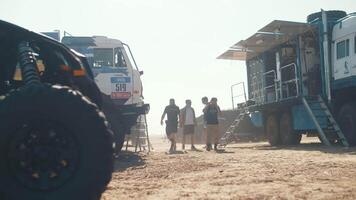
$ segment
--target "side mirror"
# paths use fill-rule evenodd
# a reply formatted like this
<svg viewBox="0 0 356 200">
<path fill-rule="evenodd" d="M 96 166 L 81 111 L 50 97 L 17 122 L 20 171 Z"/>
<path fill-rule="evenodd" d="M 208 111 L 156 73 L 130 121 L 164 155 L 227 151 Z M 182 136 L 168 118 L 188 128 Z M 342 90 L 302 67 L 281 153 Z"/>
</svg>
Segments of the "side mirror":
<svg viewBox="0 0 356 200">
<path fill-rule="evenodd" d="M 139 74 L 142 75 L 144 74 L 144 71 L 139 71 Z"/>
</svg>

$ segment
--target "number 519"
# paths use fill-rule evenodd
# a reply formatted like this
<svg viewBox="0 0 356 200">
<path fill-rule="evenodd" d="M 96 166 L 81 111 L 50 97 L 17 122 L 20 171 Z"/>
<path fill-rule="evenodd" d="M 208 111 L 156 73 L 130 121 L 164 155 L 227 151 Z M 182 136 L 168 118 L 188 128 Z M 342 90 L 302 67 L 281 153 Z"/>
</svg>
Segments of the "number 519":
<svg viewBox="0 0 356 200">
<path fill-rule="evenodd" d="M 116 91 L 126 91 L 126 84 L 116 84 Z"/>
</svg>

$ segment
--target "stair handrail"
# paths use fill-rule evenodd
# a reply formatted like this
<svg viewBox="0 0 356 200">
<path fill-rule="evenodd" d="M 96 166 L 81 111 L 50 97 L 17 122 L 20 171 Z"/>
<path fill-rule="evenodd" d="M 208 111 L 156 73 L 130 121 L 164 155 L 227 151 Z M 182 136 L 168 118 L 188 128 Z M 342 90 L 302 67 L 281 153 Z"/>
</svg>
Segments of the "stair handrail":
<svg viewBox="0 0 356 200">
<path fill-rule="evenodd" d="M 264 82 L 268 81 L 267 80 L 267 76 L 271 75 L 272 73 L 273 79 L 273 84 L 268 85 L 264 85 L 263 89 L 264 93 L 264 95 L 267 99 L 267 89 L 272 88 L 274 88 L 275 94 L 275 101 L 278 101 L 277 83 L 277 78 L 276 80 L 277 75 L 275 70 L 269 70 L 271 71 L 264 72 L 263 75 L 264 79 L 262 80 L 266 80 Z M 265 101 L 268 102 L 268 100 Z"/>
<path fill-rule="evenodd" d="M 244 98 L 244 102 L 242 102 L 246 104 L 247 99 L 246 94 L 245 87 L 245 83 L 243 82 L 239 82 L 237 83 L 236 83 L 232 85 L 231 86 L 231 90 L 232 106 L 233 110 L 235 110 L 235 98 L 236 98 L 243 96 Z M 243 90 L 243 92 L 244 93 L 240 94 L 235 95 L 234 92 L 234 88 L 239 87 L 237 86 L 242 86 Z"/>
<path fill-rule="evenodd" d="M 349 144 L 341 129 L 336 121 L 332 115 L 332 113 L 330 111 L 328 106 L 323 98 L 319 95 L 318 96 L 318 101 L 322 102 L 326 110 L 328 115 L 330 115 L 329 120 L 329 121 L 332 125 L 333 126 L 335 131 L 336 131 L 337 136 L 341 139 L 341 143 L 346 147 L 349 147 Z"/>
<path fill-rule="evenodd" d="M 264 102 L 263 80 L 263 75 L 262 73 L 258 73 L 252 77 L 251 89 L 252 89 L 251 93 L 253 94 L 253 99 L 254 99 L 256 104 L 263 104 Z"/>
<path fill-rule="evenodd" d="M 283 99 L 283 85 L 286 84 L 290 83 L 295 82 L 296 88 L 296 96 L 289 96 L 288 94 L 286 98 L 294 97 L 298 97 L 299 95 L 299 86 L 298 84 L 299 82 L 297 70 L 297 65 L 295 63 L 291 63 L 286 65 L 285 65 L 281 67 L 280 68 L 279 70 L 281 75 L 280 82 L 279 81 L 280 87 L 280 98 Z M 294 77 L 285 81 L 283 81 L 283 75 L 282 70 L 284 70 L 288 68 L 293 68 L 294 70 Z"/>
<path fill-rule="evenodd" d="M 325 135 L 324 132 L 320 126 L 319 123 L 313 113 L 313 112 L 310 107 L 308 103 L 305 98 L 304 96 L 302 99 L 302 100 L 305 107 L 309 115 L 312 119 L 312 120 L 318 131 L 320 137 L 322 141 L 325 145 L 329 146 L 331 145 L 329 141 Z"/>
</svg>

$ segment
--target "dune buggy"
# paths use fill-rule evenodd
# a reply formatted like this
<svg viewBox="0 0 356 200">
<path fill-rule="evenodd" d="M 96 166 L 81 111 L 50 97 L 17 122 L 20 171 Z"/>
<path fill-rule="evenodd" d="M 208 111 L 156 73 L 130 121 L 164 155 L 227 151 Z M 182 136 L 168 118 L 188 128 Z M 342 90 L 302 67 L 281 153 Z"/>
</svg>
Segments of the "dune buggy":
<svg viewBox="0 0 356 200">
<path fill-rule="evenodd" d="M 100 110 L 102 103 L 101 93 L 93 80 L 93 75 L 90 69 L 86 68 L 85 59 L 57 41 L 6 22 L 0 20 L 0 200 L 48 200 L 62 200 L 66 199 L 81 200 L 99 199 L 107 184 L 110 180 L 113 166 L 113 137 L 104 115 Z"/>
</svg>

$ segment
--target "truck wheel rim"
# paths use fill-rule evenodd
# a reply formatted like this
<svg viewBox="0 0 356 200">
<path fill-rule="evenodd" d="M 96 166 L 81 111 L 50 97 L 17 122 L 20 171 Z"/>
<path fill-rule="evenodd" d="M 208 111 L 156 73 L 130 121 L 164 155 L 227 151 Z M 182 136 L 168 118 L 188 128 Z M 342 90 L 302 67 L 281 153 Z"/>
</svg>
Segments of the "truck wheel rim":
<svg viewBox="0 0 356 200">
<path fill-rule="evenodd" d="M 36 122 L 29 122 L 23 123 L 15 132 L 10 143 L 8 152 L 9 158 L 9 168 L 12 173 L 21 184 L 31 189 L 40 190 L 50 190 L 58 188 L 67 182 L 75 173 L 79 163 L 79 151 L 76 139 L 72 133 L 62 126 L 51 121 L 45 120 L 36 120 Z"/>
</svg>

